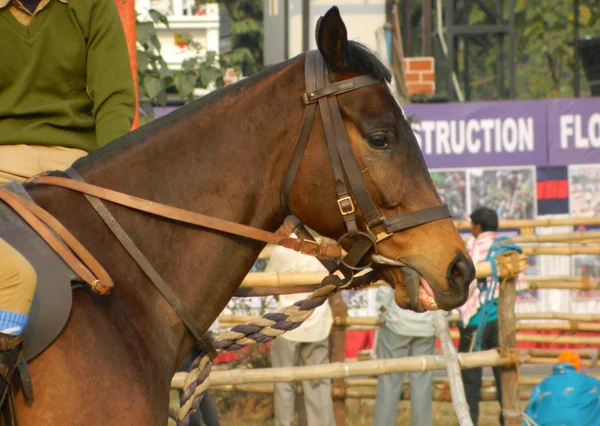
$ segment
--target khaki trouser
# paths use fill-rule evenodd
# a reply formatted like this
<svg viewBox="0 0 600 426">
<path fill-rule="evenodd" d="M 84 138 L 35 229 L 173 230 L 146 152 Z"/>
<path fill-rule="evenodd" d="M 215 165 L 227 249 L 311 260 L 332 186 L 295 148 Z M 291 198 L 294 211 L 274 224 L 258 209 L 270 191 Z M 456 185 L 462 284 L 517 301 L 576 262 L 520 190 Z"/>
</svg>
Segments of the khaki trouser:
<svg viewBox="0 0 600 426">
<path fill-rule="evenodd" d="M 67 168 L 77 159 L 87 154 L 84 150 L 60 147 L 19 145 L 5 145 L 0 147 L 0 185 L 12 180 L 21 182 L 30 177 L 49 170 L 62 170 Z M 22 255 L 6 242 L 0 238 L 0 310 L 28 315 L 35 291 L 37 280 L 35 271 L 31 265 Z"/>
<path fill-rule="evenodd" d="M 277 337 L 272 344 L 271 355 L 272 367 L 285 367 L 319 365 L 328 363 L 329 351 L 328 338 L 315 342 L 296 342 L 288 340 L 283 337 Z M 327 379 L 302 381 L 303 397 L 307 426 L 335 426 L 335 422 L 331 392 L 331 381 Z M 294 415 L 296 383 L 274 383 L 274 404 L 275 426 L 292 426 L 294 422 Z"/>
</svg>

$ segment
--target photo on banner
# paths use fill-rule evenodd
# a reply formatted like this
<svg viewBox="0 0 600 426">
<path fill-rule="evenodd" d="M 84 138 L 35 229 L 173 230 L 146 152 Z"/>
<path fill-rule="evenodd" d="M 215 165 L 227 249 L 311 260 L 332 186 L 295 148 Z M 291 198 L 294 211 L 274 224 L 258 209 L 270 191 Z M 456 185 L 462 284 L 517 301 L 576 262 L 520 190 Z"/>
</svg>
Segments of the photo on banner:
<svg viewBox="0 0 600 426">
<path fill-rule="evenodd" d="M 535 167 L 480 168 L 468 170 L 468 177 L 471 205 L 469 211 L 482 207 L 488 207 L 495 210 L 501 219 L 534 219 L 536 215 L 536 184 Z"/>
<path fill-rule="evenodd" d="M 578 165 L 576 166 L 569 166 L 569 170 L 570 206 L 570 214 L 573 216 L 587 216 L 591 217 L 600 215 L 600 165 Z"/>
<path fill-rule="evenodd" d="M 600 256 L 588 255 L 578 255 L 572 257 L 573 276 L 584 276 L 588 277 L 590 285 L 594 286 L 598 289 L 592 290 L 575 290 L 575 300 L 581 300 L 600 299 Z"/>
<path fill-rule="evenodd" d="M 431 170 L 430 174 L 436 189 L 443 202 L 447 204 L 453 219 L 457 220 L 461 220 L 469 216 L 468 205 L 468 198 L 466 175 L 466 170 Z"/>
<path fill-rule="evenodd" d="M 473 168 L 467 170 L 467 178 L 470 203 L 469 211 L 482 207 L 487 207 L 495 210 L 500 219 L 534 219 L 536 215 L 536 170 L 534 166 L 525 166 L 521 167 Z M 519 279 L 517 291 L 517 301 L 538 301 L 538 290 L 528 290 L 524 281 Z M 538 275 L 538 264 L 535 256 L 528 256 L 528 269 L 523 273 L 527 275 Z M 506 236 L 515 236 L 521 233 L 521 229 L 501 230 L 498 234 Z"/>
<path fill-rule="evenodd" d="M 600 165 L 578 165 L 576 166 L 569 166 L 570 212 L 572 216 L 594 217 L 600 215 Z M 578 255 L 572 257 L 572 270 L 574 276 L 587 276 L 591 284 L 599 289 L 590 291 L 579 290 L 575 291 L 575 299 L 579 300 L 600 299 L 600 256 L 590 255 Z M 599 227 L 592 227 L 582 226 L 575 229 L 577 231 L 583 231 L 593 229 L 597 230 Z"/>
</svg>

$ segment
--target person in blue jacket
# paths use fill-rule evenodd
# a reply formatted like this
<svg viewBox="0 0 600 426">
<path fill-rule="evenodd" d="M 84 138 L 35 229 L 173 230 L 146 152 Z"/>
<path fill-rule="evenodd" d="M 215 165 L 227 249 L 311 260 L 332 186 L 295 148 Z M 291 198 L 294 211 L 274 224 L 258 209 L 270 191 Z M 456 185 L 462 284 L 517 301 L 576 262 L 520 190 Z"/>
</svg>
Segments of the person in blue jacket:
<svg viewBox="0 0 600 426">
<path fill-rule="evenodd" d="M 581 372 L 581 361 L 578 355 L 572 351 L 565 351 L 558 357 L 558 363 L 554 365 L 551 375 L 544 379 L 541 383 L 534 387 L 530 400 L 525 412 L 523 426 L 600 426 L 600 380 Z"/>
</svg>

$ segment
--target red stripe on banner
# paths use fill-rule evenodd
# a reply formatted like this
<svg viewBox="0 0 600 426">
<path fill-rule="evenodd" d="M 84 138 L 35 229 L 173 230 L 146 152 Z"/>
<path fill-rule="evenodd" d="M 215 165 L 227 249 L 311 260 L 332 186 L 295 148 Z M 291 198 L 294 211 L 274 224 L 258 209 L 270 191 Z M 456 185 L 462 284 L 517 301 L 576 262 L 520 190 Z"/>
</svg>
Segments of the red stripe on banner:
<svg viewBox="0 0 600 426">
<path fill-rule="evenodd" d="M 559 199 L 568 198 L 568 180 L 551 180 L 549 181 L 537 182 L 537 200 L 552 199 Z"/>
</svg>

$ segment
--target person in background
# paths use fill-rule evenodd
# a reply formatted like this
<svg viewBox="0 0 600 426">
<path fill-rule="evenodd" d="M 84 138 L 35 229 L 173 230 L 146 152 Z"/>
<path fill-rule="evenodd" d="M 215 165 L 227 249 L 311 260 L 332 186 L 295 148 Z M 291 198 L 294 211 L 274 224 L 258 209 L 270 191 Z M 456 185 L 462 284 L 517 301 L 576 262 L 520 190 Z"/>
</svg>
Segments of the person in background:
<svg viewBox="0 0 600 426">
<path fill-rule="evenodd" d="M 558 363 L 553 366 L 552 373 L 539 384 L 535 386 L 525 412 L 523 426 L 581 426 L 585 425 L 596 426 L 600 425 L 600 380 L 581 372 L 581 359 L 575 352 L 567 350 L 561 353 L 558 359 Z"/>
<path fill-rule="evenodd" d="M 280 336 L 273 340 L 271 352 L 272 367 L 284 367 L 318 365 L 329 363 L 329 344 L 328 340 L 333 320 L 331 309 L 327 302 L 314 310 L 310 317 L 299 327 Z M 327 379 L 302 381 L 304 404 L 308 426 L 335 426 L 333 403 L 331 395 L 331 381 Z M 275 247 L 265 268 L 265 272 L 292 272 L 327 271 L 317 259 L 280 246 Z M 276 383 L 274 387 L 274 398 L 275 426 L 290 426 L 294 424 L 295 389 L 296 383 Z M 305 300 L 309 293 L 279 295 L 278 305 L 279 309 L 292 305 L 298 301 Z M 282 228 L 278 232 L 283 235 L 291 235 Z"/>
<path fill-rule="evenodd" d="M 379 360 L 421 355 L 430 355 L 434 354 L 436 338 L 432 312 L 417 313 L 412 311 L 402 309 L 394 302 L 394 290 L 389 286 L 385 285 L 377 288 L 376 297 L 376 308 L 378 312 L 379 319 L 382 324 L 378 332 L 376 353 Z M 405 373 L 393 373 L 378 376 L 376 394 L 376 400 L 373 421 L 373 426 L 396 426 L 398 403 L 401 397 Z M 410 372 L 410 393 L 412 426 L 432 426 L 432 371 Z"/>
<path fill-rule="evenodd" d="M 470 214 L 471 224 L 471 232 L 474 237 L 467 241 L 467 248 L 475 264 L 479 263 L 484 261 L 492 244 L 497 237 L 498 223 L 498 216 L 495 211 L 489 208 L 483 207 L 475 210 Z M 485 292 L 485 286 L 490 284 L 491 278 L 481 283 L 475 281 L 470 285 L 468 298 L 465 304 L 458 309 L 460 314 L 460 322 L 459 327 L 460 335 L 458 352 L 470 352 L 473 346 L 481 314 L 481 300 Z M 477 426 L 479 415 L 479 403 L 481 398 L 482 376 L 482 368 L 462 369 L 462 378 L 473 424 Z M 482 334 L 481 338 L 481 349 L 486 350 L 499 347 L 498 332 L 497 293 L 493 297 L 493 306 Z M 497 392 L 497 400 L 502 408 L 502 398 L 500 372 L 500 368 L 493 368 Z M 500 425 L 504 424 L 502 412 L 500 414 Z"/>
<path fill-rule="evenodd" d="M 132 74 L 123 27 L 114 0 L 0 0 L 0 125 L 0 185 L 12 180 L 20 182 L 44 171 L 65 169 L 79 158 L 119 137 L 130 130 L 134 118 L 135 98 Z M 29 262 L 5 241 L 0 238 L 0 365 L 4 377 L 9 377 L 18 361 L 22 343 L 19 337 L 26 324 L 37 281 L 36 273 Z M 6 391 L 6 380 L 0 380 L 0 402 Z"/>
</svg>

